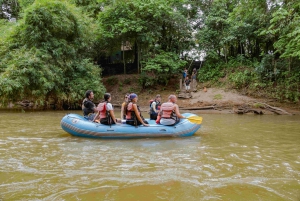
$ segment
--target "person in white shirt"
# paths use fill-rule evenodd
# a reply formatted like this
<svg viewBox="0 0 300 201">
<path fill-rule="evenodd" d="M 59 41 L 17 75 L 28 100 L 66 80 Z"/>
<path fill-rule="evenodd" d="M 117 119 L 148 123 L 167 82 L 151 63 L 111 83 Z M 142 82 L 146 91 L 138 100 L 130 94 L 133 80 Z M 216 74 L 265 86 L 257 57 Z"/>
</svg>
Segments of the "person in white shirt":
<svg viewBox="0 0 300 201">
<path fill-rule="evenodd" d="M 115 117 L 113 107 L 111 103 L 110 104 L 111 99 L 111 95 L 109 93 L 105 93 L 104 96 L 104 101 L 100 102 L 97 107 L 98 111 L 99 111 L 95 117 L 94 120 L 96 122 L 107 125 L 115 124 L 117 123 L 117 119 Z"/>
</svg>

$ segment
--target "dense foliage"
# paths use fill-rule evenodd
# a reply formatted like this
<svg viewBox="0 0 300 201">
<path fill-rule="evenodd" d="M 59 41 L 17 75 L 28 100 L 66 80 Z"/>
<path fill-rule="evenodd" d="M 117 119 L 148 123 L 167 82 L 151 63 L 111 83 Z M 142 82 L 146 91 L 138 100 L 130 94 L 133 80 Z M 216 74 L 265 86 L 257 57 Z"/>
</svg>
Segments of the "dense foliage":
<svg viewBox="0 0 300 201">
<path fill-rule="evenodd" d="M 62 101 L 72 102 L 82 99 L 87 89 L 92 89 L 99 95 L 104 92 L 104 88 L 101 82 L 100 73 L 100 69 L 90 60 L 89 47 L 91 43 L 93 34 L 89 19 L 79 12 L 73 6 L 63 2 L 57 1 L 46 1 L 41 0 L 36 2 L 28 7 L 24 13 L 24 18 L 19 21 L 7 35 L 5 40 L 1 41 L 2 50 L 0 56 L 1 61 L 0 66 L 1 71 L 0 88 L 0 96 L 2 101 L 32 100 L 41 105 L 45 104 L 50 98 L 54 99 L 56 103 L 62 103 Z"/>
<path fill-rule="evenodd" d="M 199 81 L 214 84 L 219 84 L 221 80 L 227 80 L 227 87 L 235 88 L 249 94 L 273 98 L 282 101 L 298 102 L 300 97 L 300 2 L 295 0 L 284 1 L 272 0 L 198 0 L 116 0 L 112 1 L 104 0 L 0 0 L 2 7 L 0 25 L 0 99 L 5 102 L 28 99 L 44 103 L 51 97 L 58 102 L 67 101 L 73 102 L 81 99 L 86 89 L 94 89 L 99 96 L 105 91 L 100 78 L 101 69 L 93 64 L 95 58 L 111 55 L 126 44 L 130 51 L 123 51 L 124 74 L 126 71 L 126 63 L 133 62 L 141 75 L 139 79 L 143 88 L 158 83 L 167 84 L 170 77 L 174 75 L 180 75 L 180 71 L 185 67 L 189 68 L 192 61 L 198 58 L 201 51 L 206 54 L 203 65 L 199 71 L 198 77 Z M 17 22 L 7 22 L 13 18 L 17 18 Z"/>
<path fill-rule="evenodd" d="M 202 22 L 197 29 L 197 37 L 199 48 L 206 51 L 205 64 L 198 75 L 200 80 L 204 82 L 213 80 L 215 82 L 224 77 L 229 78 L 229 82 L 230 86 L 254 95 L 274 98 L 281 101 L 286 100 L 298 102 L 300 97 L 300 75 L 299 77 L 300 63 L 299 47 L 300 38 L 299 23 L 300 5 L 299 1 L 269 1 L 253 0 L 251 1 L 239 0 L 230 1 L 226 0 L 219 0 L 215 1 L 199 1 L 199 5 L 203 12 L 201 16 Z"/>
</svg>

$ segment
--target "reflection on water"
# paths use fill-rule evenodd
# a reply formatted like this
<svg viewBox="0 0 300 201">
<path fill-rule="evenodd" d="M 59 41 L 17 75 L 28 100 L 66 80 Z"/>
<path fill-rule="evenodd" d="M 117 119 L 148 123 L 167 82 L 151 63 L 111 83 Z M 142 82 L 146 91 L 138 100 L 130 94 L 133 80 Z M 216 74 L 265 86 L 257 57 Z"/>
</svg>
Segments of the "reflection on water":
<svg viewBox="0 0 300 201">
<path fill-rule="evenodd" d="M 60 127 L 60 121 L 66 112 L 36 112 L 16 113 L 0 111 L 0 200 L 120 200 L 289 200 L 300 200 L 300 116 L 277 116 L 267 115 L 263 116 L 245 115 L 212 115 L 204 114 L 203 126 L 193 137 L 181 138 L 120 140 L 104 140 L 73 137 L 63 131 Z"/>
</svg>

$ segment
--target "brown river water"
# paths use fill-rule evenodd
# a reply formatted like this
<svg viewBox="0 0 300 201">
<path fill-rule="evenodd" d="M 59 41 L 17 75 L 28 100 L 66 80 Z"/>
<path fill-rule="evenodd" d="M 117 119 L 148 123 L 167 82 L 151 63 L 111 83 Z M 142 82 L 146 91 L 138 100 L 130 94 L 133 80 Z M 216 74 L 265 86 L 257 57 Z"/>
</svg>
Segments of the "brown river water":
<svg viewBox="0 0 300 201">
<path fill-rule="evenodd" d="M 0 201 L 17 200 L 49 201 L 58 200 L 106 200 L 110 201 L 129 200 L 187 200 L 191 201 L 208 200 L 268 200 L 285 200 L 300 201 L 300 116 L 250 115 L 218 114 L 202 114 L 203 120 L 202 127 L 194 136 L 185 138 L 139 139 L 129 140 L 107 140 L 73 137 L 62 130 L 60 126 L 60 120 L 68 112 L 64 111 L 46 112 L 12 112 L 0 111 Z M 71 111 L 80 115 L 80 111 Z"/>
</svg>

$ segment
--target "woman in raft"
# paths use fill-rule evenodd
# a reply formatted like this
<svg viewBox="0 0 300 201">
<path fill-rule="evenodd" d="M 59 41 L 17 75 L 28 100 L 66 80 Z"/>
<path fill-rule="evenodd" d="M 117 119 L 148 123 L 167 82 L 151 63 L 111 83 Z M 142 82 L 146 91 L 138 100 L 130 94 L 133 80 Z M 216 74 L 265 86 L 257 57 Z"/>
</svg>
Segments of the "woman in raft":
<svg viewBox="0 0 300 201">
<path fill-rule="evenodd" d="M 133 125 L 133 126 L 137 126 L 142 124 L 145 126 L 149 126 L 148 122 L 145 120 L 141 114 L 139 107 L 137 104 L 137 102 L 138 98 L 136 94 L 133 93 L 129 95 L 129 99 L 127 103 L 125 105 L 124 110 L 124 114 L 126 114 L 126 124 Z"/>
<path fill-rule="evenodd" d="M 96 122 L 107 125 L 115 124 L 117 123 L 117 119 L 115 117 L 112 105 L 110 102 L 111 100 L 111 96 L 109 93 L 105 93 L 104 96 L 104 101 L 100 102 L 97 107 L 98 111 L 98 112 L 93 121 Z"/>
<path fill-rule="evenodd" d="M 129 96 L 131 94 L 127 93 L 126 93 L 124 98 L 124 102 L 122 103 L 121 110 L 121 120 L 126 120 L 126 113 L 124 113 L 124 109 L 127 102 L 128 104 Z"/>
</svg>

